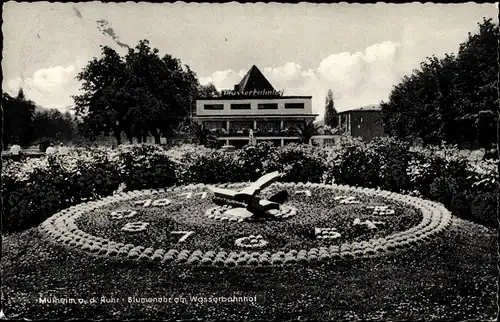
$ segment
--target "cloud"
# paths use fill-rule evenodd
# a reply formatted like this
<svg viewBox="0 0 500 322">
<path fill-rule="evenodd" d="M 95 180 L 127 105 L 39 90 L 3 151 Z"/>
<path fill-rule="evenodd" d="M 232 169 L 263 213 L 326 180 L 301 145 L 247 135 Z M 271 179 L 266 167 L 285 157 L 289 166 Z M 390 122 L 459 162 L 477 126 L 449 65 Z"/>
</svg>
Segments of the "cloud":
<svg viewBox="0 0 500 322">
<path fill-rule="evenodd" d="M 73 99 L 69 96 L 78 92 L 79 84 L 75 78 L 78 72 L 84 64 L 83 60 L 78 59 L 74 62 L 66 66 L 54 66 L 37 70 L 29 77 L 24 79 L 19 77 L 9 80 L 3 86 L 9 94 L 16 95 L 21 87 L 27 98 L 32 100 L 38 105 L 49 108 L 56 108 L 62 111 L 66 111 L 68 107 L 73 104 Z"/>
<path fill-rule="evenodd" d="M 323 116 L 325 99 L 328 89 L 333 89 L 337 110 L 344 110 L 370 104 L 377 104 L 382 100 L 386 100 L 392 88 L 399 80 L 401 76 L 401 63 L 397 53 L 400 48 L 397 43 L 387 41 L 369 46 L 363 51 L 351 53 L 347 52 L 333 53 L 319 61 L 316 67 L 303 70 L 299 63 L 289 62 L 281 66 L 267 67 L 260 69 L 276 89 L 285 89 L 285 95 L 313 95 L 313 111 Z M 232 88 L 234 84 L 238 83 L 246 71 L 235 72 L 231 70 L 213 72 L 211 76 L 202 79 L 206 82 L 210 80 L 219 89 L 225 89 Z"/>
<path fill-rule="evenodd" d="M 278 67 L 264 68 L 264 72 L 268 74 L 273 78 L 275 78 L 278 80 L 293 80 L 300 76 L 301 69 L 301 65 L 291 62 L 290 62 Z"/>
<path fill-rule="evenodd" d="M 318 62 L 316 67 L 305 69 L 297 62 L 288 62 L 280 66 L 264 67 L 260 69 L 277 90 L 285 90 L 285 95 L 309 95 L 313 97 L 313 111 L 322 117 L 324 113 L 325 97 L 329 88 L 333 90 L 336 108 L 340 111 L 361 106 L 378 103 L 382 100 L 386 100 L 392 88 L 404 74 L 409 72 L 407 65 L 401 58 L 400 45 L 388 41 L 371 45 L 362 51 L 351 53 L 347 52 L 333 53 L 322 59 Z M 63 109 L 74 103 L 70 96 L 78 92 L 79 84 L 75 79 L 76 74 L 86 63 L 85 59 L 79 59 L 65 66 L 54 66 L 37 70 L 29 77 L 23 80 L 19 78 L 8 81 L 5 86 L 11 94 L 16 94 L 20 86 L 24 89 L 26 96 L 42 106 Z M 230 89 L 242 79 L 248 70 L 229 70 L 215 71 L 210 76 L 200 77 L 200 84 L 213 83 L 219 90 Z"/>
<path fill-rule="evenodd" d="M 204 85 L 211 83 L 218 89 L 227 89 L 232 88 L 235 84 L 239 83 L 242 78 L 246 73 L 245 69 L 238 72 L 231 70 L 226 70 L 224 71 L 216 71 L 211 75 L 207 77 L 200 77 L 199 82 Z"/>
</svg>

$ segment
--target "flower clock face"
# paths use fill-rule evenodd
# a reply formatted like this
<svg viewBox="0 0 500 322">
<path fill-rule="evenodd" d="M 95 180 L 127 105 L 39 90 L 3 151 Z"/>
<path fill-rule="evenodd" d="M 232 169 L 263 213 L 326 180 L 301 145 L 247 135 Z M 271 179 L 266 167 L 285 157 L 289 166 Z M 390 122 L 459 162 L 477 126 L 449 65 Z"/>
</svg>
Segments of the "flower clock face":
<svg viewBox="0 0 500 322">
<path fill-rule="evenodd" d="M 248 183 L 209 186 L 200 184 L 169 189 L 134 191 L 79 205 L 65 210 L 50 218 L 41 225 L 42 231 L 56 242 L 94 256 L 156 262 L 161 265 L 232 266 L 273 266 L 278 265 L 325 264 L 347 258 L 378 256 L 394 251 L 400 251 L 427 241 L 449 226 L 451 214 L 439 204 L 412 197 L 381 191 L 323 184 L 296 184 L 275 182 L 256 188 Z"/>
</svg>

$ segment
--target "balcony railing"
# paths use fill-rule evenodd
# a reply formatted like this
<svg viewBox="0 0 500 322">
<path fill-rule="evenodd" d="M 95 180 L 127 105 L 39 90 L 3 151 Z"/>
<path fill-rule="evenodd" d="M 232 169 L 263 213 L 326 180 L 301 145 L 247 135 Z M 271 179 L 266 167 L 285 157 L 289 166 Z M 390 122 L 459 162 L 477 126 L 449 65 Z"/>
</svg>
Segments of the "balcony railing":
<svg viewBox="0 0 500 322">
<path fill-rule="evenodd" d="M 270 130 L 254 129 L 253 133 L 255 137 L 272 137 L 289 136 L 293 136 L 294 132 L 289 129 L 268 129 Z M 232 129 L 228 130 L 222 128 L 218 129 L 210 129 L 211 134 L 221 137 L 240 136 L 244 136 L 248 137 L 249 133 L 249 129 Z"/>
</svg>

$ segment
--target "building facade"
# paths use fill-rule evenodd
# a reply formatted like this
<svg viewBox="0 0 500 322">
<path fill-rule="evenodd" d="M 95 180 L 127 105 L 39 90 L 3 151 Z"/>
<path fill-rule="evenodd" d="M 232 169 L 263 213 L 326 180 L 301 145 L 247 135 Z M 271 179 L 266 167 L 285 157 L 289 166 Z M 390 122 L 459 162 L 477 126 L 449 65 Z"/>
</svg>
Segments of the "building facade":
<svg viewBox="0 0 500 322">
<path fill-rule="evenodd" d="M 248 144 L 251 131 L 256 141 L 269 141 L 282 146 L 291 142 L 298 142 L 299 138 L 293 134 L 292 128 L 304 122 L 313 121 L 318 115 L 312 113 L 312 96 L 283 96 L 283 92 L 277 91 L 274 88 L 256 66 L 252 67 L 239 84 L 235 85 L 233 90 L 223 90 L 221 97 L 201 98 L 196 99 L 196 115 L 192 117 L 195 122 L 204 124 L 222 143 L 239 147 Z"/>
<path fill-rule="evenodd" d="M 382 122 L 382 112 L 379 106 L 375 105 L 371 105 L 338 113 L 339 121 L 339 126 L 346 135 L 353 137 L 359 137 L 365 141 L 369 141 L 376 137 L 385 135 Z"/>
</svg>

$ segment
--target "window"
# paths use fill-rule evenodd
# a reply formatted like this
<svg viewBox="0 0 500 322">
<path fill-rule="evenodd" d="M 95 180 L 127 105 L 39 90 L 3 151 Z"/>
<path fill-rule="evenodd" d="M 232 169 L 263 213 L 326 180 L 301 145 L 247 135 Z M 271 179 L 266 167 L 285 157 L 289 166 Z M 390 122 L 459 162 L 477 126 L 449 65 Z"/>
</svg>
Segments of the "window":
<svg viewBox="0 0 500 322">
<path fill-rule="evenodd" d="M 304 103 L 285 103 L 285 109 L 304 109 Z"/>
<path fill-rule="evenodd" d="M 278 104 L 274 103 L 261 103 L 263 104 L 258 104 L 258 109 L 278 109 Z"/>
<path fill-rule="evenodd" d="M 231 109 L 238 110 L 247 109 L 251 109 L 251 105 L 249 104 L 231 104 Z"/>
<path fill-rule="evenodd" d="M 222 110 L 224 109 L 224 105 L 222 104 L 205 104 L 204 107 L 205 110 Z"/>
</svg>

